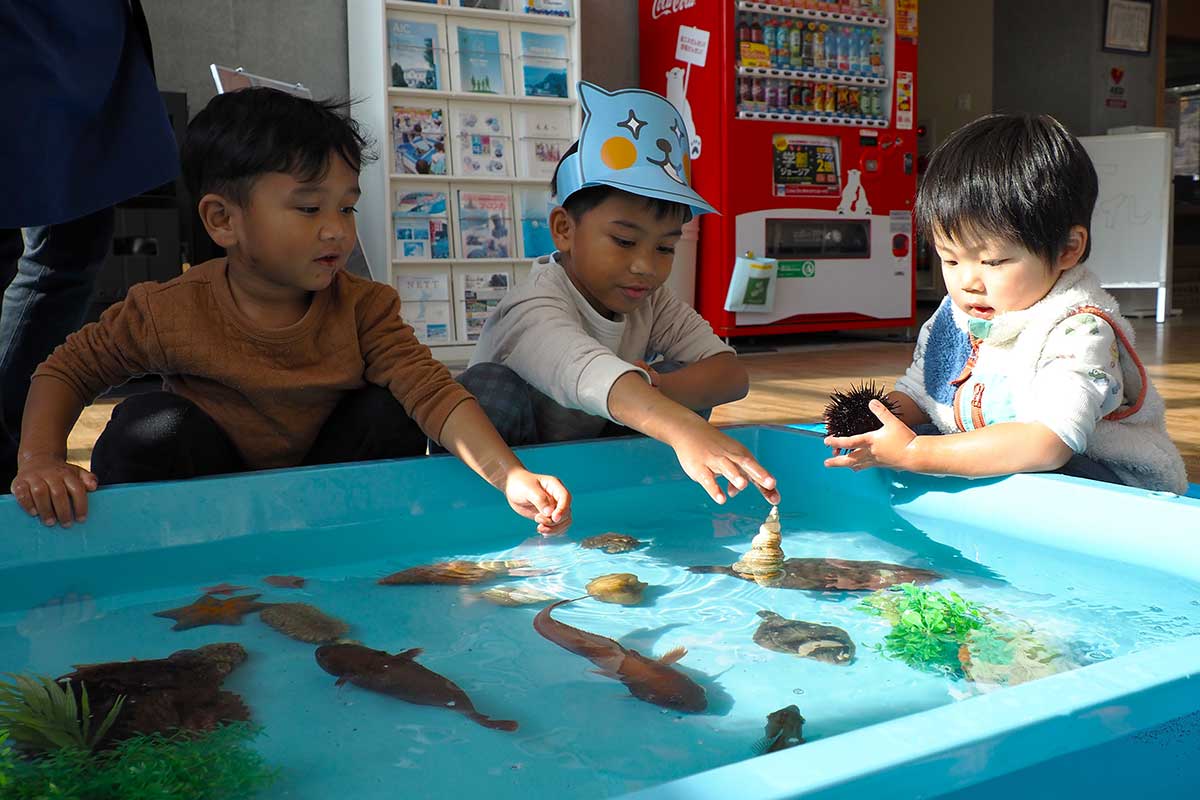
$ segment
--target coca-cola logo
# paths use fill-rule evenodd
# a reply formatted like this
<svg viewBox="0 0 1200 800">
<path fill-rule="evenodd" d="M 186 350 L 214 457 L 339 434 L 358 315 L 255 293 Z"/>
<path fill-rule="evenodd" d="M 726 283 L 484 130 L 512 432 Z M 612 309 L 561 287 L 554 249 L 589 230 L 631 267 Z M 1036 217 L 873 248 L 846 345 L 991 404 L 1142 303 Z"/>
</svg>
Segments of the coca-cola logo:
<svg viewBox="0 0 1200 800">
<path fill-rule="evenodd" d="M 656 19 L 676 12 L 694 7 L 697 0 L 654 0 L 652 8 L 652 19 Z"/>
</svg>

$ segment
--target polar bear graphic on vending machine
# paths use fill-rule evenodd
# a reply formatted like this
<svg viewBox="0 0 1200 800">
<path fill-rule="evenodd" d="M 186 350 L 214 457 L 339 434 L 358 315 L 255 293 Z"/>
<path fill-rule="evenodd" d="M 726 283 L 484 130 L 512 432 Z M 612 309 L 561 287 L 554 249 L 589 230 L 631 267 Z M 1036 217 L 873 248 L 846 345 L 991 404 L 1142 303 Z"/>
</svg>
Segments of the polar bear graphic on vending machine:
<svg viewBox="0 0 1200 800">
<path fill-rule="evenodd" d="M 685 75 L 684 69 L 676 67 L 667 71 L 665 97 L 680 113 L 687 129 L 689 145 L 689 157 L 693 161 L 701 156 L 701 139 L 696 133 L 691 108 L 686 96 Z"/>
</svg>

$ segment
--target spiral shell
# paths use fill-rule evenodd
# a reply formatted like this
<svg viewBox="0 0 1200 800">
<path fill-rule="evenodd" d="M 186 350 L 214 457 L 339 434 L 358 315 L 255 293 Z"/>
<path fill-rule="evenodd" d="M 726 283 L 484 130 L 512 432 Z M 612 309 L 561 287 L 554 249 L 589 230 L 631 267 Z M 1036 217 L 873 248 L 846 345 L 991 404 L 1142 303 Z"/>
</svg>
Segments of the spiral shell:
<svg viewBox="0 0 1200 800">
<path fill-rule="evenodd" d="M 781 530 L 777 507 L 773 507 L 765 522 L 760 526 L 759 531 L 752 540 L 750 550 L 731 566 L 733 571 L 745 577 L 749 577 L 760 583 L 768 584 L 783 576 L 785 555 L 781 547 Z"/>
</svg>

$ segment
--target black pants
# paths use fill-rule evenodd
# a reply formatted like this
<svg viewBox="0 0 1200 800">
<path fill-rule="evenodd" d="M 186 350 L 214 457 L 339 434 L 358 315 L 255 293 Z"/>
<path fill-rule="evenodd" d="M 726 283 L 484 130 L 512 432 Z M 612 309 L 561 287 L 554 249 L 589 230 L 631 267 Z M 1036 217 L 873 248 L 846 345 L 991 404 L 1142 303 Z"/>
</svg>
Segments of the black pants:
<svg viewBox="0 0 1200 800">
<path fill-rule="evenodd" d="M 93 448 L 91 469 L 102 485 L 184 479 L 202 476 L 243 472 L 248 470 L 232 441 L 210 416 L 186 398 L 167 392 L 153 392 L 129 397 L 114 409 L 111 419 Z M 425 455 L 427 438 L 391 393 L 373 384 L 346 395 L 330 414 L 302 465 L 316 465 Z"/>
</svg>

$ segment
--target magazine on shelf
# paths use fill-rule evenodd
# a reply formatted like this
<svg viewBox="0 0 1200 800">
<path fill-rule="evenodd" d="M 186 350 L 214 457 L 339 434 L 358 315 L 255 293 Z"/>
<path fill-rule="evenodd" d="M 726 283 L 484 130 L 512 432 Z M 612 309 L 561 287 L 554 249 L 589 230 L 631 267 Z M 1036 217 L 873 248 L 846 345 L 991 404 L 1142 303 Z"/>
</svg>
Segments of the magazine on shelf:
<svg viewBox="0 0 1200 800">
<path fill-rule="evenodd" d="M 445 90 L 444 58 L 446 51 L 443 23 L 436 17 L 413 14 L 392 16 L 388 17 L 388 60 L 391 86 L 399 88 L 434 90 Z"/>
<path fill-rule="evenodd" d="M 523 11 L 528 14 L 567 17 L 571 17 L 571 4 L 570 0 L 523 0 Z"/>
<path fill-rule="evenodd" d="M 448 267 L 425 267 L 416 272 L 401 271 L 395 278 L 394 283 L 402 301 L 401 314 L 403 320 L 412 326 L 418 340 L 426 344 L 448 344 L 452 341 L 451 332 L 451 275 Z"/>
<path fill-rule="evenodd" d="M 448 189 L 444 187 L 401 187 L 396 189 L 392 218 L 395 240 L 394 259 L 399 260 L 416 260 L 447 259 L 451 257 L 448 205 Z"/>
<path fill-rule="evenodd" d="M 517 211 L 520 224 L 521 240 L 521 258 L 530 259 L 555 252 L 555 247 L 550 232 L 548 216 L 553 206 L 548 188 L 530 187 L 517 189 Z"/>
<path fill-rule="evenodd" d="M 448 171 L 446 143 L 446 110 L 444 105 L 409 104 L 393 107 L 392 137 L 394 158 L 392 172 L 400 174 L 445 175 Z"/>
<path fill-rule="evenodd" d="M 514 81 L 521 95 L 543 97 L 568 97 L 570 84 L 568 76 L 569 54 L 569 45 L 567 33 L 561 29 L 542 27 L 513 25 L 512 30 L 512 48 L 517 60 Z"/>
<path fill-rule="evenodd" d="M 454 171 L 456 175 L 469 176 L 490 176 L 499 177 L 512 175 L 512 136 L 508 105 L 470 102 L 451 102 L 450 107 L 450 130 L 454 155 Z"/>
<path fill-rule="evenodd" d="M 513 243 L 511 198 L 508 192 L 461 190 L 457 191 L 460 257 L 464 259 L 505 259 L 514 257 Z"/>
<path fill-rule="evenodd" d="M 454 276 L 457 311 L 458 338 L 465 342 L 477 342 L 485 324 L 512 285 L 512 275 L 506 270 L 497 270 L 482 272 L 456 270 Z"/>
<path fill-rule="evenodd" d="M 454 89 L 465 92 L 502 95 L 509 94 L 508 69 L 508 28 L 502 23 L 494 25 L 481 21 L 468 24 L 455 23 L 453 41 L 455 51 L 453 61 Z"/>
<path fill-rule="evenodd" d="M 558 163 L 573 141 L 569 108 L 554 106 L 512 106 L 516 140 L 516 172 L 518 177 L 544 179 L 548 181 L 553 175 Z"/>
</svg>

